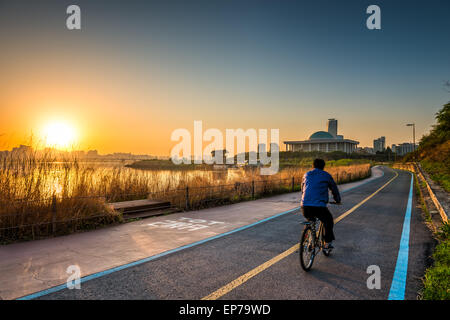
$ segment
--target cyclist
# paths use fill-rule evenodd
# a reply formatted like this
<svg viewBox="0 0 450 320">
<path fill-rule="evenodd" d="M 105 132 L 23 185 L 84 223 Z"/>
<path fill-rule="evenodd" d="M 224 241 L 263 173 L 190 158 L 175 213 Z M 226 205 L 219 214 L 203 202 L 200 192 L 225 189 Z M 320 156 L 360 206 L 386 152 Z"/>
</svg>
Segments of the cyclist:
<svg viewBox="0 0 450 320">
<path fill-rule="evenodd" d="M 324 240 L 325 242 L 324 249 L 333 249 L 331 242 L 335 239 L 333 231 L 334 222 L 331 214 L 327 207 L 328 200 L 328 189 L 331 189 L 336 204 L 340 204 L 341 198 L 336 184 L 332 177 L 328 172 L 324 171 L 325 163 L 324 159 L 315 159 L 313 163 L 314 169 L 307 172 L 304 176 L 302 182 L 302 193 L 301 206 L 304 217 L 309 220 L 313 218 L 317 218 L 324 224 Z"/>
</svg>

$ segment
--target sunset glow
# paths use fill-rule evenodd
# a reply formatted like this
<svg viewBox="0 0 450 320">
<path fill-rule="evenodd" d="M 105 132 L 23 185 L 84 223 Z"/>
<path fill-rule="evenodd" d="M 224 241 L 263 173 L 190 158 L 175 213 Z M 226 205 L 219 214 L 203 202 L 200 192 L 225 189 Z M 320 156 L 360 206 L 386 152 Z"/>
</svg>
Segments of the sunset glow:
<svg viewBox="0 0 450 320">
<path fill-rule="evenodd" d="M 71 147 L 76 141 L 76 131 L 73 126 L 67 123 L 63 122 L 51 122 L 44 127 L 43 131 L 43 135 L 42 137 L 47 147 L 52 147 L 60 149 L 66 149 Z"/>
</svg>

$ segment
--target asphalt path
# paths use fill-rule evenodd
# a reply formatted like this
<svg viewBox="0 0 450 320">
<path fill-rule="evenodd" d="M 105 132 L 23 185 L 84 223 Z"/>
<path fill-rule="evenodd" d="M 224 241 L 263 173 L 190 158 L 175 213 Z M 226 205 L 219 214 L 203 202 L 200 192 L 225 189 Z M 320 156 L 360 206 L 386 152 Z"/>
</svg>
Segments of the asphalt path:
<svg viewBox="0 0 450 320">
<path fill-rule="evenodd" d="M 205 298 L 224 299 L 388 299 L 396 270 L 396 280 L 401 271 L 401 261 L 397 263 L 400 253 L 405 253 L 405 248 L 400 249 L 401 238 L 405 236 L 404 226 L 411 189 L 411 173 L 384 168 L 385 176 L 343 193 L 343 206 L 329 206 L 335 219 L 341 216 L 335 226 L 335 248 L 330 257 L 319 254 L 310 272 L 305 272 L 300 268 L 298 251 L 291 248 L 297 244 L 303 227 L 299 222 L 304 220 L 299 212 L 288 213 L 254 226 L 150 261 L 81 283 L 81 289 L 66 289 L 42 296 L 38 299 L 201 299 Z M 413 199 L 406 250 L 407 257 L 404 292 L 405 299 L 416 299 L 422 277 L 430 256 L 433 240 L 423 221 Z M 367 287 L 367 280 L 372 274 L 367 271 L 369 266 L 378 266 L 380 271 L 380 289 Z M 282 254 L 274 263 L 267 263 Z M 350 215 L 340 216 L 350 210 Z"/>
</svg>

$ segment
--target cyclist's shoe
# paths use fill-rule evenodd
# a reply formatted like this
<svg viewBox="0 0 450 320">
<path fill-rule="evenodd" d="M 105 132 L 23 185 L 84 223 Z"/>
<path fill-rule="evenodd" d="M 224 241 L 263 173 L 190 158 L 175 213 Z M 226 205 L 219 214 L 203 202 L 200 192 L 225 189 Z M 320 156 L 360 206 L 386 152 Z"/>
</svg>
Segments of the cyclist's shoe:
<svg viewBox="0 0 450 320">
<path fill-rule="evenodd" d="M 334 248 L 332 244 L 330 243 L 325 243 L 323 248 L 326 250 L 330 250 Z"/>
</svg>

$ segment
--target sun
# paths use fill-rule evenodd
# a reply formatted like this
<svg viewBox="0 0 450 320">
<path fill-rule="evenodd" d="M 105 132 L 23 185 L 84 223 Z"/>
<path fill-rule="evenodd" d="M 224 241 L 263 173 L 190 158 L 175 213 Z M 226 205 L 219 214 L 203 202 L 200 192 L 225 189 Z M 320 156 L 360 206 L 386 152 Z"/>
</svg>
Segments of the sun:
<svg viewBox="0 0 450 320">
<path fill-rule="evenodd" d="M 76 141 L 76 131 L 73 126 L 65 122 L 59 121 L 57 122 L 52 122 L 46 125 L 43 130 L 43 138 L 45 142 L 46 146 L 56 148 L 62 149 L 66 149 L 72 146 Z"/>
</svg>

